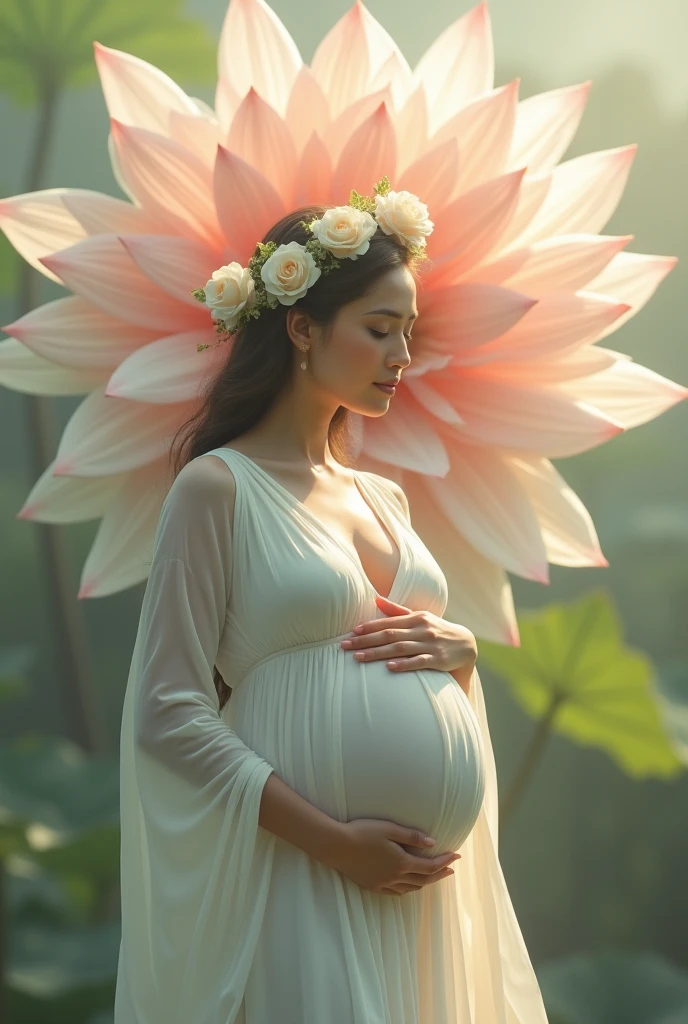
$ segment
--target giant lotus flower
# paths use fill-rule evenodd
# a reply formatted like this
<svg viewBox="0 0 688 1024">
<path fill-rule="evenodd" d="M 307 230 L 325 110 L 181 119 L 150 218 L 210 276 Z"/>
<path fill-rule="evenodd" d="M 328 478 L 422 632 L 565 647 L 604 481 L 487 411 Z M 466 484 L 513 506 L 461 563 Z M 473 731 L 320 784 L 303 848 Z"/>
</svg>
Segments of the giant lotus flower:
<svg viewBox="0 0 688 1024">
<path fill-rule="evenodd" d="M 435 39 L 413 71 L 392 38 L 358 1 L 322 39 L 308 67 L 282 23 L 262 0 L 231 0 L 220 36 L 215 110 L 188 95 L 159 69 L 130 54 L 95 43 L 95 57 L 111 122 L 109 145 L 114 174 L 129 202 L 85 189 L 56 188 L 5 198 L 0 204 L 0 226 L 26 261 L 73 293 L 43 305 L 3 329 L 11 336 L 0 345 L 0 380 L 11 388 L 37 393 L 86 395 L 63 431 L 55 459 L 32 488 L 19 517 L 57 523 L 103 518 L 82 571 L 79 597 L 105 596 L 145 580 L 162 499 L 171 482 L 167 460 L 171 437 L 196 408 L 199 383 L 228 355 L 224 344 L 199 352 L 197 346 L 216 341 L 208 311 L 190 294 L 220 266 L 235 260 L 245 266 L 259 238 L 286 212 L 305 203 L 346 204 L 352 187 L 367 195 L 382 176 L 425 201 L 436 227 L 426 247 L 432 263 L 418 292 L 413 362 L 384 418 L 355 417 L 359 466 L 398 480 L 408 495 L 414 527 L 443 566 L 451 592 L 447 613 L 482 637 L 516 645 L 519 641 L 508 572 L 546 584 L 549 565 L 606 566 L 590 514 L 550 461 L 584 451 L 658 415 L 688 395 L 688 390 L 598 343 L 643 307 L 677 259 L 624 251 L 632 237 L 599 234 L 620 200 L 637 147 L 632 144 L 559 162 L 581 121 L 590 82 L 518 100 L 518 80 L 494 89 L 492 32 L 486 2 L 476 5 Z"/>
</svg>

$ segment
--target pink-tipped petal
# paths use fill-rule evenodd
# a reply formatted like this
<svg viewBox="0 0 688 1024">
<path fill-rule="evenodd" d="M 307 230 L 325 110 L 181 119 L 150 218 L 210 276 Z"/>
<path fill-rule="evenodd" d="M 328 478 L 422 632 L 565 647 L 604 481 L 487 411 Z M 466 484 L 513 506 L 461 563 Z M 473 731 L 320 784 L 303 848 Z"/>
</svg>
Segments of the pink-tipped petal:
<svg viewBox="0 0 688 1024">
<path fill-rule="evenodd" d="M 390 90 L 386 87 L 374 93 L 370 93 L 349 105 L 334 119 L 329 122 L 325 127 L 322 134 L 322 139 L 329 152 L 333 165 L 337 163 L 344 149 L 358 128 L 377 111 L 382 103 L 386 103 L 388 113 L 392 116 L 392 102 Z"/>
<path fill-rule="evenodd" d="M 628 303 L 631 307 L 625 316 L 601 334 L 600 338 L 606 337 L 642 309 L 664 279 L 674 268 L 679 260 L 675 257 L 620 251 L 609 263 L 587 286 L 588 291 L 612 295 L 621 301 Z"/>
<path fill-rule="evenodd" d="M 105 513 L 84 565 L 80 581 L 79 598 L 103 597 L 135 585 L 147 578 L 152 558 L 157 524 L 162 504 L 172 481 L 167 458 L 163 458 L 129 474 L 116 490 Z"/>
<path fill-rule="evenodd" d="M 393 182 L 396 172 L 396 140 L 394 128 L 386 106 L 383 102 L 378 108 L 352 135 L 344 148 L 333 175 L 332 188 L 332 202 L 336 204 L 348 204 L 351 188 L 365 194 L 369 194 L 374 184 L 386 173 Z"/>
<path fill-rule="evenodd" d="M 466 282 L 418 295 L 418 344 L 423 349 L 427 343 L 435 351 L 456 356 L 480 346 L 506 332 L 535 306 L 538 300 L 514 291 L 496 286 Z"/>
<path fill-rule="evenodd" d="M 518 99 L 519 80 L 515 80 L 485 96 L 478 98 L 462 109 L 430 138 L 430 144 L 434 145 L 449 138 L 455 139 L 459 148 L 459 173 L 452 192 L 452 198 L 463 194 L 483 183 L 504 173 L 506 166 L 512 136 Z"/>
<path fill-rule="evenodd" d="M 585 234 L 555 236 L 519 250 L 515 250 L 484 269 L 493 278 L 497 277 L 503 283 L 537 297 L 558 290 L 574 291 L 587 286 L 614 257 L 622 249 L 633 239 L 633 235 L 617 236 L 604 236 Z M 505 274 L 499 273 L 504 264 L 508 264 Z"/>
<path fill-rule="evenodd" d="M 112 119 L 111 124 L 113 143 L 117 152 L 120 169 L 126 180 L 130 192 L 143 207 L 165 222 L 169 232 L 200 239 L 210 245 L 221 246 L 223 239 L 216 216 L 212 192 L 212 172 L 202 162 L 178 143 L 143 129 L 132 128 Z"/>
<path fill-rule="evenodd" d="M 574 399 L 592 405 L 603 414 L 623 425 L 624 430 L 638 426 L 658 417 L 665 411 L 688 397 L 687 388 L 631 360 L 618 360 L 609 368 L 594 376 L 568 382 L 561 387 Z"/>
<path fill-rule="evenodd" d="M 492 90 L 494 79 L 494 56 L 491 23 L 486 0 L 483 0 L 447 28 L 430 46 L 421 57 L 415 69 L 415 76 L 424 86 L 431 115 L 430 132 L 434 132 L 458 111 L 478 97 Z"/>
<path fill-rule="evenodd" d="M 327 101 L 310 68 L 304 64 L 299 71 L 289 98 L 285 119 L 298 154 L 301 155 L 314 132 L 322 139 L 331 118 Z"/>
<path fill-rule="evenodd" d="M 461 391 L 455 399 L 457 408 L 466 423 L 456 430 L 460 439 L 481 445 L 527 451 L 554 458 L 574 455 L 598 446 L 624 430 L 624 426 L 583 398 L 578 399 L 566 393 L 562 388 L 548 388 L 538 385 L 518 384 L 491 374 L 492 364 L 476 369 L 462 368 L 457 379 Z"/>
<path fill-rule="evenodd" d="M 591 80 L 577 85 L 562 87 L 532 96 L 519 102 L 516 112 L 516 118 L 508 161 L 508 168 L 527 166 L 530 174 L 538 174 L 552 169 L 566 152 L 578 128 L 589 97 Z"/>
<path fill-rule="evenodd" d="M 637 149 L 637 144 L 604 151 L 584 154 L 557 166 L 552 172 L 552 182 L 545 201 L 529 225 L 516 240 L 520 248 L 553 235 L 568 234 L 577 232 L 596 233 L 602 230 L 614 212 L 623 193 Z"/>
<path fill-rule="evenodd" d="M 332 163 L 326 146 L 314 131 L 304 148 L 299 165 L 294 201 L 296 207 L 313 204 L 329 205 L 332 188 Z"/>
<path fill-rule="evenodd" d="M 399 49 L 395 48 L 389 55 L 376 74 L 371 75 L 370 87 L 372 91 L 382 88 L 389 88 L 394 109 L 398 109 L 403 106 L 416 84 L 410 66 Z"/>
<path fill-rule="evenodd" d="M 26 394 L 45 395 L 77 395 L 86 394 L 102 384 L 105 376 L 102 371 L 73 369 L 58 365 L 36 354 L 20 342 L 12 337 L 0 342 L 0 385 Z"/>
<path fill-rule="evenodd" d="M 198 117 L 198 107 L 179 85 L 157 67 L 132 54 L 108 47 L 94 40 L 94 57 L 109 115 L 124 124 L 144 129 L 165 136 L 169 134 L 169 116 L 173 111 Z"/>
<path fill-rule="evenodd" d="M 53 474 L 54 460 L 43 472 L 32 488 L 23 506 L 16 518 L 48 523 L 59 524 L 83 522 L 99 518 L 105 514 L 117 490 L 126 479 L 126 474 L 97 478 L 57 477 Z"/>
<path fill-rule="evenodd" d="M 406 190 L 416 195 L 422 195 L 422 200 L 428 207 L 429 215 L 435 224 L 439 222 L 435 219 L 441 212 L 444 219 L 449 196 L 451 195 L 458 168 L 458 147 L 454 139 L 450 139 L 436 147 L 432 148 L 408 167 L 399 175 L 396 187 L 398 191 Z"/>
<path fill-rule="evenodd" d="M 17 320 L 1 328 L 39 356 L 61 366 L 84 371 L 111 371 L 133 351 L 158 337 L 158 331 L 130 324 L 103 311 L 79 296 L 71 295 L 36 307 Z"/>
<path fill-rule="evenodd" d="M 106 312 L 138 326 L 167 331 L 196 327 L 205 323 L 204 311 L 198 302 L 192 307 L 171 297 L 147 278 L 136 265 L 118 237 L 108 234 L 88 238 L 52 256 L 41 258 L 43 262 L 58 275 L 60 280 L 73 291 Z M 122 296 L 126 296 L 126 302 L 122 302 Z"/>
<path fill-rule="evenodd" d="M 262 173 L 264 168 L 275 168 L 273 177 L 278 195 L 288 209 L 292 206 L 298 158 L 291 132 L 282 117 L 251 88 L 240 105 L 233 119 L 226 144 L 227 148 Z"/>
<path fill-rule="evenodd" d="M 366 455 L 398 467 L 442 477 L 449 471 L 449 462 L 444 443 L 423 409 L 416 401 L 407 389 L 402 389 L 390 404 L 390 408 L 384 417 L 365 418 L 362 451 Z"/>
<path fill-rule="evenodd" d="M 172 112 L 170 116 L 170 138 L 195 157 L 211 172 L 213 168 L 218 144 L 221 138 L 220 128 L 216 120 L 202 117 L 188 115 Z"/>
<path fill-rule="evenodd" d="M 443 515 L 474 548 L 489 560 L 516 574 L 546 584 L 550 582 L 545 548 L 538 523 L 526 491 L 511 469 L 508 457 L 499 451 L 465 445 L 446 439 L 451 465 L 450 473 L 443 479 L 428 478 L 425 485 Z"/>
<path fill-rule="evenodd" d="M 480 185 L 445 207 L 440 218 L 427 243 L 427 252 L 433 263 L 433 267 L 427 275 L 427 289 L 435 289 L 452 284 L 465 275 L 489 253 L 513 214 L 518 202 L 518 195 L 525 173 L 524 168 Z"/>
<path fill-rule="evenodd" d="M 330 30 L 316 48 L 311 63 L 313 73 L 327 99 L 332 116 L 336 118 L 344 109 L 373 89 L 372 83 L 392 53 L 396 53 L 402 67 L 407 63 L 393 39 L 361 3 L 355 3 Z"/>
<path fill-rule="evenodd" d="M 403 487 L 409 503 L 412 524 L 441 567 L 448 584 L 448 600 L 444 615 L 447 619 L 464 625 L 473 631 L 476 636 L 490 641 L 519 646 L 519 637 L 511 587 L 505 570 L 481 554 L 460 534 L 438 507 L 433 495 L 429 493 L 424 473 L 405 473 Z"/>
<path fill-rule="evenodd" d="M 550 563 L 572 567 L 606 567 L 608 563 L 601 550 L 597 534 L 589 512 L 569 485 L 548 459 L 521 453 L 509 456 L 511 470 L 527 494 L 529 502 L 537 517 L 545 546 L 547 559 Z"/>
<path fill-rule="evenodd" d="M 104 384 L 85 398 L 71 416 L 63 432 L 54 462 L 53 474 L 83 477 L 104 476 L 132 471 L 164 457 L 168 452 L 172 437 L 176 431 L 198 407 L 198 402 L 157 405 L 106 397 Z"/>
<path fill-rule="evenodd" d="M 419 83 L 412 91 L 403 105 L 395 114 L 394 120 L 397 138 L 398 152 L 398 173 L 404 171 L 427 152 L 429 139 L 428 117 L 428 104 L 423 84 Z"/>
<path fill-rule="evenodd" d="M 108 382 L 105 393 L 107 397 L 127 398 L 143 402 L 166 404 L 190 401 L 200 398 L 199 388 L 227 357 L 226 345 L 215 346 L 215 333 L 209 326 L 208 330 L 186 332 L 159 339 L 135 352 L 121 363 Z M 198 352 L 198 345 L 212 346 Z"/>
<path fill-rule="evenodd" d="M 241 100 L 252 88 L 284 118 L 290 93 L 303 62 L 296 44 L 280 19 L 264 0 L 232 0 L 227 9 L 220 34 L 218 53 L 218 71 L 220 81 L 227 84 L 230 92 Z"/>
<path fill-rule="evenodd" d="M 120 242 L 146 277 L 166 293 L 210 317 L 210 311 L 191 294 L 194 288 L 203 288 L 214 272 L 223 262 L 222 254 L 216 249 L 197 240 L 166 235 L 120 236 Z"/>
<path fill-rule="evenodd" d="M 220 145 L 218 149 L 214 178 L 214 194 L 219 222 L 224 228 L 227 248 L 232 254 L 231 258 L 245 266 L 265 232 L 287 212 L 277 191 L 266 177 L 245 161 Z"/>
</svg>

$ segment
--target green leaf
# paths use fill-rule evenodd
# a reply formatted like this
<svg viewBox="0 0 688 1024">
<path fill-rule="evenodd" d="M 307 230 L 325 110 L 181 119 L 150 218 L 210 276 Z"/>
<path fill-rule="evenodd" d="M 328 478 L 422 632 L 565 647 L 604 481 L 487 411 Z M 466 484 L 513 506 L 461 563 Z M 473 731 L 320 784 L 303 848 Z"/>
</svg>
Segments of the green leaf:
<svg viewBox="0 0 688 1024">
<path fill-rule="evenodd" d="M 663 721 L 651 663 L 643 653 L 624 646 L 618 616 L 607 594 L 598 590 L 570 604 L 553 604 L 519 617 L 521 645 L 518 649 L 480 641 L 479 660 L 506 680 L 515 698 L 530 715 L 539 719 L 553 712 L 552 730 L 579 743 L 601 748 L 628 774 L 637 778 L 652 776 L 670 778 L 680 773 L 682 766 Z"/>
<path fill-rule="evenodd" d="M 657 954 L 636 954 L 609 951 L 597 954 L 578 954 L 547 964 L 537 971 L 549 1018 L 567 1024 L 611 1024 L 616 1021 L 625 1024 L 684 1024 L 688 1019 L 688 973 Z"/>
<path fill-rule="evenodd" d="M 678 661 L 665 664 L 660 667 L 657 683 L 661 711 L 667 728 L 673 740 L 675 750 L 682 763 L 688 765 L 688 662 Z"/>
<path fill-rule="evenodd" d="M 216 43 L 203 24 L 180 13 L 181 0 L 46 0 L 5 0 L 0 17 L 0 88 L 19 106 L 28 106 L 62 88 L 90 85 L 99 81 L 93 51 L 94 40 L 110 47 L 132 53 L 158 67 L 175 80 L 214 85 L 216 78 Z"/>
</svg>

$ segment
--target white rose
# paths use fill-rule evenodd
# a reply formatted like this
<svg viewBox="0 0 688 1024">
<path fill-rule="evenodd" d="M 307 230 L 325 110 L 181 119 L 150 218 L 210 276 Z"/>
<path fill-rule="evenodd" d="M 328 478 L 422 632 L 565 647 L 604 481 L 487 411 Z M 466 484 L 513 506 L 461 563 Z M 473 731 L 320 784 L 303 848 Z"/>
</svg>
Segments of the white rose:
<svg viewBox="0 0 688 1024">
<path fill-rule="evenodd" d="M 375 217 L 382 230 L 387 234 L 395 234 L 403 243 L 425 246 L 425 238 L 433 231 L 434 223 L 429 219 L 427 206 L 412 193 L 403 190 L 398 192 L 391 191 L 384 195 L 376 195 L 376 206 Z"/>
<path fill-rule="evenodd" d="M 291 305 L 306 294 L 309 287 L 317 281 L 321 274 L 321 269 L 316 265 L 312 255 L 299 242 L 293 241 L 279 246 L 261 267 L 261 276 L 268 294 L 283 304 Z"/>
<path fill-rule="evenodd" d="M 316 239 L 338 258 L 346 257 L 355 259 L 367 251 L 370 244 L 369 239 L 377 229 L 377 225 L 370 213 L 348 206 L 339 206 L 327 210 L 321 218 L 311 222 L 310 227 Z"/>
<path fill-rule="evenodd" d="M 215 319 L 222 320 L 226 326 L 231 327 L 235 324 L 238 315 L 244 307 L 252 305 L 255 295 L 253 279 L 248 268 L 244 268 L 237 262 L 233 262 L 228 265 L 223 266 L 213 272 L 212 277 L 205 285 L 205 304 L 211 310 L 211 314 Z"/>
</svg>

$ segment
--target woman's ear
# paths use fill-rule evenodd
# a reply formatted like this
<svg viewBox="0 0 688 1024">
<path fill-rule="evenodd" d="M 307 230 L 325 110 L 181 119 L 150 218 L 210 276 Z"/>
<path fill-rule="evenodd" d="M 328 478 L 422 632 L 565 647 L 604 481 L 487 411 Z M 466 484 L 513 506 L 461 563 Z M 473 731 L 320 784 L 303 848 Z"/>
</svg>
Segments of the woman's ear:
<svg viewBox="0 0 688 1024">
<path fill-rule="evenodd" d="M 297 308 L 293 308 L 287 311 L 286 322 L 286 328 L 291 340 L 299 347 L 303 344 L 312 344 L 312 325 L 307 313 L 303 309 Z"/>
</svg>

